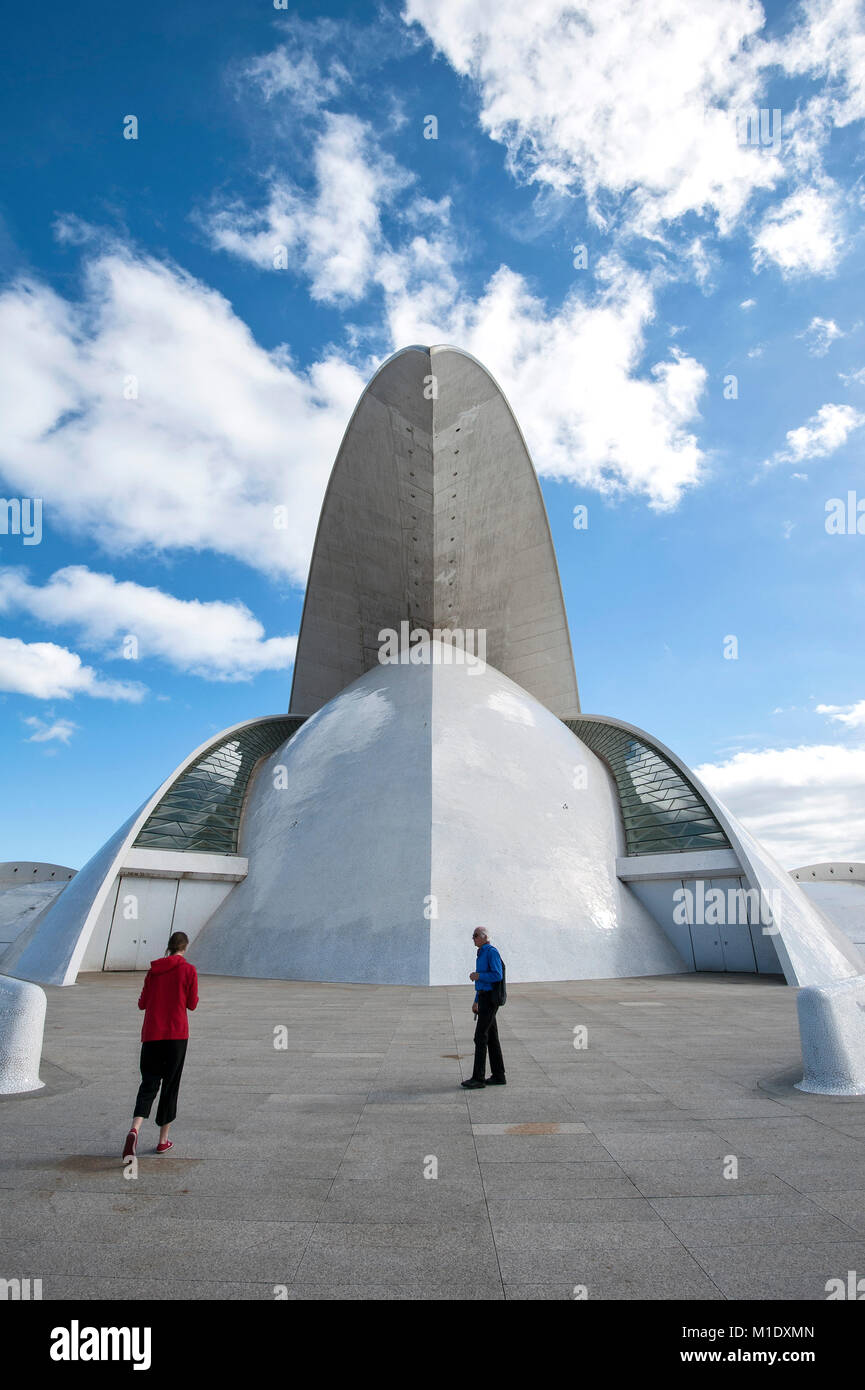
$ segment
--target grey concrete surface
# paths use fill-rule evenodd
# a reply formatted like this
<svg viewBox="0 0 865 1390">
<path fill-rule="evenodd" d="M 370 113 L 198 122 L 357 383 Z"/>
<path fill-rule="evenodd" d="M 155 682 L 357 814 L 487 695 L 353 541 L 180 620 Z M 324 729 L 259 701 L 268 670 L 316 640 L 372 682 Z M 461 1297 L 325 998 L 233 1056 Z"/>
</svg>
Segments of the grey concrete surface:
<svg viewBox="0 0 865 1390">
<path fill-rule="evenodd" d="M 305 983 L 202 977 L 171 1155 L 155 1156 L 156 1124 L 145 1123 L 136 1179 L 125 1179 L 119 1156 L 137 1085 L 140 974 L 83 976 L 75 989 L 49 989 L 41 1092 L 0 1099 L 0 1277 L 41 1278 L 45 1300 L 88 1299 L 570 1299 L 584 1285 L 589 1299 L 824 1299 L 826 1280 L 865 1270 L 865 1099 L 800 1093 L 792 1084 L 801 1076 L 794 991 L 762 977 L 692 975 L 512 986 L 499 1020 L 509 1085 L 467 1094 L 458 1085 L 471 1068 L 471 989 Z M 586 1049 L 572 1046 L 576 1025 L 589 1029 Z M 273 1048 L 274 1030 L 284 1025 L 285 1049 Z M 439 1176 L 423 1177 L 434 1157 Z"/>
<path fill-rule="evenodd" d="M 398 629 L 402 619 L 431 634 L 438 627 L 485 633 L 486 659 L 562 718 L 579 712 L 579 698 L 558 568 L 541 491 L 518 424 L 499 388 L 479 362 L 457 347 L 409 347 L 393 355 L 376 373 L 356 407 L 335 462 L 323 504 L 310 570 L 294 668 L 290 712 L 311 715 L 378 662 L 381 629 Z"/>
</svg>

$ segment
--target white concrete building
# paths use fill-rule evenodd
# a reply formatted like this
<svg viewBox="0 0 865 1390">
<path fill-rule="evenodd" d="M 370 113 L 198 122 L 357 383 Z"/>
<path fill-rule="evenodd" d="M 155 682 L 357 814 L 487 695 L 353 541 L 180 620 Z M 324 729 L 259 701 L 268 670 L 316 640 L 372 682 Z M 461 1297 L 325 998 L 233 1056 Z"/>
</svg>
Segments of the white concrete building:
<svg viewBox="0 0 865 1390">
<path fill-rule="evenodd" d="M 855 992 L 865 967 L 860 950 L 665 746 L 632 725 L 581 712 L 567 620 L 543 498 L 519 428 L 496 383 L 474 359 L 457 349 L 412 347 L 385 362 L 366 390 L 345 433 L 325 499 L 309 576 L 289 713 L 251 720 L 209 739 L 175 770 L 60 893 L 17 922 L 0 957 L 0 972 L 38 983 L 73 984 L 79 971 L 142 969 L 178 928 L 190 935 L 191 958 L 202 972 L 242 976 L 388 983 L 451 984 L 466 981 L 472 927 L 487 924 L 507 961 L 510 982 L 718 970 L 783 973 L 789 983 L 823 991 L 846 981 Z"/>
</svg>

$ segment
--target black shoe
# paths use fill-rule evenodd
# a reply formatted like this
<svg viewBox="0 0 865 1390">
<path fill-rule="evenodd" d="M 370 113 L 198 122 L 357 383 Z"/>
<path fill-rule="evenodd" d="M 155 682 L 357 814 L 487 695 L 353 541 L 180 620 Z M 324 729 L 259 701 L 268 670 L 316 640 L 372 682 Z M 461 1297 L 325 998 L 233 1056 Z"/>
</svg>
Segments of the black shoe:
<svg viewBox="0 0 865 1390">
<path fill-rule="evenodd" d="M 497 1077 L 490 1077 L 486 1078 L 485 1085 L 506 1085 L 507 1083 L 505 1077 L 495 1078 Z"/>
<path fill-rule="evenodd" d="M 472 1078 L 466 1080 L 461 1083 L 462 1088 L 467 1089 L 476 1089 L 485 1088 L 486 1082 L 482 1080 L 476 1080 Z"/>
</svg>

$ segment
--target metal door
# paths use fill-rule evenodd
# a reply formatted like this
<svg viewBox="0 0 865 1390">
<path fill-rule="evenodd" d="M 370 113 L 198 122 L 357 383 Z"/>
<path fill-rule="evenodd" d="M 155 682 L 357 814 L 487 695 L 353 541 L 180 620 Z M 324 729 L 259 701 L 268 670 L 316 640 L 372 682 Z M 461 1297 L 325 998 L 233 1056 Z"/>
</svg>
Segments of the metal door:
<svg viewBox="0 0 865 1390">
<path fill-rule="evenodd" d="M 151 960 L 164 954 L 171 931 L 178 887 L 177 880 L 122 876 L 113 915 L 105 966 L 106 970 L 122 971 L 147 970 Z"/>
<path fill-rule="evenodd" d="M 687 901 L 690 907 L 689 922 L 696 971 L 712 971 L 723 972 L 725 968 L 724 955 L 721 934 L 721 926 L 696 921 L 697 910 L 710 886 L 708 881 L 700 880 L 690 879 L 683 882 L 690 895 Z"/>
</svg>

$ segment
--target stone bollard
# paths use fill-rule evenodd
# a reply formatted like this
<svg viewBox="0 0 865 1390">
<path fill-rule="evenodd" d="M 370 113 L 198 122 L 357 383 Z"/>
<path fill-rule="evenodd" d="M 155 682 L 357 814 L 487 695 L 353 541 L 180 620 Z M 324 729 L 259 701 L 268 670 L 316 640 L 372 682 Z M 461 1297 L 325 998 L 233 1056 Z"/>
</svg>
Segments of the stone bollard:
<svg viewBox="0 0 865 1390">
<path fill-rule="evenodd" d="M 797 1001 L 804 1071 L 804 1078 L 795 1085 L 802 1091 L 825 1094 L 848 1095 L 865 1094 L 865 975 L 859 975 L 821 987 L 805 987 L 799 990 Z"/>
<path fill-rule="evenodd" d="M 39 1076 L 47 998 L 45 992 L 40 986 L 8 976 L 0 975 L 0 1094 L 8 1095 L 22 1093 L 39 1089 L 44 1085 Z"/>
</svg>

